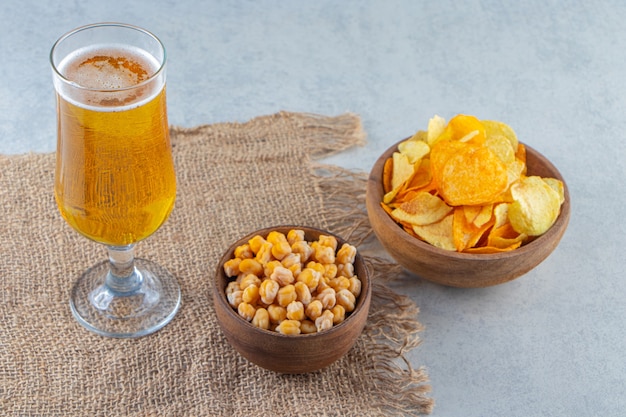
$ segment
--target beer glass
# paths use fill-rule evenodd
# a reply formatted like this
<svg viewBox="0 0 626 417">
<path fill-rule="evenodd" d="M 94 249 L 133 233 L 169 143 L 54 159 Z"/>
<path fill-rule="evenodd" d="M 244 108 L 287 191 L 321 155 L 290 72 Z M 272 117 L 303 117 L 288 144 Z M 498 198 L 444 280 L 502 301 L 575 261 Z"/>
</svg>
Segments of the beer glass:
<svg viewBox="0 0 626 417">
<path fill-rule="evenodd" d="M 178 282 L 166 269 L 151 261 L 134 257 L 134 245 L 151 235 L 165 222 L 174 206 L 176 191 L 176 182 L 168 128 L 165 91 L 166 71 L 166 52 L 160 40 L 148 31 L 131 25 L 112 23 L 99 23 L 78 28 L 62 36 L 52 47 L 50 58 L 57 101 L 57 139 L 55 185 L 55 200 L 62 216 L 69 225 L 87 238 L 107 246 L 108 260 L 89 268 L 73 285 L 70 297 L 71 311 L 78 322 L 88 329 L 103 336 L 126 338 L 147 335 L 165 326 L 174 316 L 179 308 L 181 296 Z"/>
</svg>

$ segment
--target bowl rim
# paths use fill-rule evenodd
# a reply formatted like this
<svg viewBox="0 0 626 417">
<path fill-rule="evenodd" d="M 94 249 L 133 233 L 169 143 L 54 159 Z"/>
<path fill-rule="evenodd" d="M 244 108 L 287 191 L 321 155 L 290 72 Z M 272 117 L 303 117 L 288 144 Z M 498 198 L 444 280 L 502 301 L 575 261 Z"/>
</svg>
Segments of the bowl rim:
<svg viewBox="0 0 626 417">
<path fill-rule="evenodd" d="M 487 254 L 450 251 L 437 247 L 410 235 L 381 208 L 380 204 L 383 195 L 382 176 L 382 168 L 386 159 L 390 157 L 397 149 L 400 143 L 411 138 L 410 136 L 397 142 L 385 150 L 375 162 L 368 177 L 366 199 L 371 199 L 379 195 L 378 201 L 372 201 L 373 208 L 382 220 L 385 227 L 397 227 L 402 240 L 438 255 L 459 261 L 476 260 L 488 261 L 510 259 L 522 256 L 526 253 L 534 251 L 541 242 L 556 235 L 562 234 L 569 221 L 571 208 L 569 189 L 561 173 L 551 161 L 534 148 L 520 141 L 526 149 L 526 154 L 530 154 L 554 173 L 554 177 L 562 182 L 564 187 L 564 200 L 561 206 L 559 215 L 548 231 L 514 250 Z"/>
<path fill-rule="evenodd" d="M 342 328 L 350 325 L 351 320 L 365 305 L 372 292 L 369 269 L 363 257 L 357 247 L 354 265 L 358 262 L 362 265 L 365 278 L 359 277 L 362 286 L 362 290 L 357 300 L 355 308 L 342 322 L 325 331 L 307 334 L 286 335 L 278 332 L 257 327 L 240 316 L 228 302 L 225 292 L 219 288 L 220 276 L 226 277 L 226 283 L 233 280 L 226 276 L 223 267 L 224 262 L 233 256 L 235 248 L 255 236 L 260 235 L 266 237 L 269 232 L 280 229 L 304 229 L 306 235 L 306 229 L 322 234 L 334 236 L 338 241 L 338 245 L 344 243 L 349 243 L 347 240 L 329 231 L 316 227 L 300 225 L 282 224 L 277 226 L 265 227 L 249 233 L 232 243 L 223 253 L 216 266 L 213 282 L 214 300 L 228 311 L 226 314 L 237 319 L 245 326 L 252 331 L 264 336 L 276 337 L 287 340 L 301 340 L 330 335 L 342 331 Z"/>
</svg>

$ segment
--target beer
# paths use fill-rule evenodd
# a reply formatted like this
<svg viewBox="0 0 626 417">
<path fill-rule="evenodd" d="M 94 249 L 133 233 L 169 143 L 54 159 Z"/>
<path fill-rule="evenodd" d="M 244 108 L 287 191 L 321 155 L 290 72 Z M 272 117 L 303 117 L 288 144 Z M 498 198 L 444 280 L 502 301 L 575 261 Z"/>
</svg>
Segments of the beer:
<svg viewBox="0 0 626 417">
<path fill-rule="evenodd" d="M 148 237 L 158 229 L 167 218 L 174 205 L 176 190 L 176 183 L 170 143 L 166 108 L 165 77 L 153 76 L 159 69 L 156 60 L 140 49 L 96 46 L 76 51 L 65 58 L 58 67 L 66 82 L 56 81 L 58 126 L 57 163 L 55 178 L 55 197 L 62 216 L 73 228 L 94 241 L 114 246 L 128 245 Z"/>
</svg>

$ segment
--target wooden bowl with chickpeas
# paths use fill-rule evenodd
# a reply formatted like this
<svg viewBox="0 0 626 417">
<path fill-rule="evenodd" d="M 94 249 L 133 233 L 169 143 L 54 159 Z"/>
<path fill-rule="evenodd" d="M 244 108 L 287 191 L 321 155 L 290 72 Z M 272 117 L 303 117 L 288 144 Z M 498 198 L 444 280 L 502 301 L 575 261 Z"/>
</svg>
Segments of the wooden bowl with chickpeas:
<svg viewBox="0 0 626 417">
<path fill-rule="evenodd" d="M 366 324 L 371 298 L 371 286 L 366 265 L 356 248 L 340 237 L 326 231 L 304 226 L 278 226 L 255 231 L 240 239 L 228 248 L 217 265 L 213 290 L 213 299 L 219 325 L 230 345 L 245 358 L 262 368 L 281 373 L 307 373 L 327 367 L 345 355 L 354 345 Z"/>
</svg>

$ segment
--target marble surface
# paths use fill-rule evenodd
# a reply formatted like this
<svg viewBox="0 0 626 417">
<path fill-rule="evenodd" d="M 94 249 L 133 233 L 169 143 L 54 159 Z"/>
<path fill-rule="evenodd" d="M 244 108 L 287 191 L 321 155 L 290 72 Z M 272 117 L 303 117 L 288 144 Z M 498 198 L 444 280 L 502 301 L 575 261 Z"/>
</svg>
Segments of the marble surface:
<svg viewBox="0 0 626 417">
<path fill-rule="evenodd" d="M 367 172 L 381 152 L 396 141 L 424 128 L 432 114 L 450 117 L 460 112 L 505 121 L 515 128 L 520 139 L 550 158 L 568 181 L 573 209 L 570 225 L 559 247 L 543 264 L 516 281 L 485 289 L 457 289 L 441 287 L 407 275 L 395 286 L 412 297 L 421 308 L 420 319 L 425 326 L 422 345 L 409 355 L 413 363 L 428 367 L 436 405 L 432 416 L 622 416 L 626 411 L 626 277 L 624 271 L 626 144 L 626 4 L 620 0 L 585 2 L 548 0 L 504 1 L 487 0 L 449 1 L 328 1 L 306 2 L 250 1 L 66 1 L 4 0 L 0 5 L 0 153 L 51 152 L 55 146 L 54 98 L 48 61 L 49 48 L 59 35 L 77 26 L 98 21 L 124 21 L 155 31 L 169 51 L 168 98 L 170 123 L 185 126 L 226 121 L 240 121 L 281 110 L 313 112 L 332 115 L 348 111 L 360 114 L 368 134 L 368 145 L 330 158 L 328 162 Z"/>
</svg>

